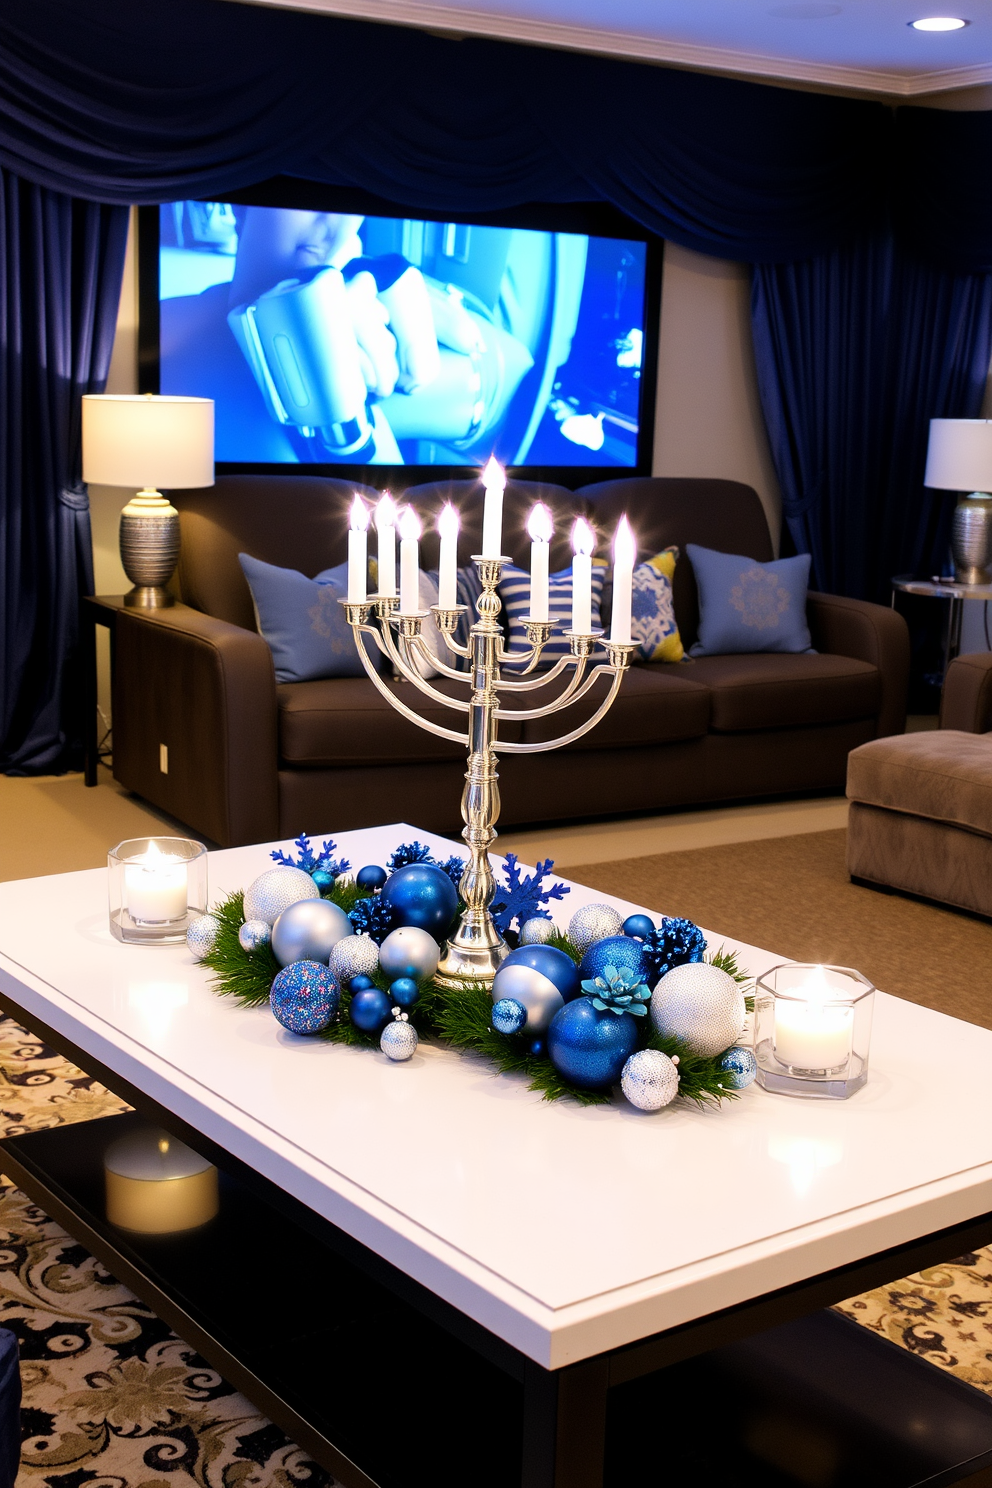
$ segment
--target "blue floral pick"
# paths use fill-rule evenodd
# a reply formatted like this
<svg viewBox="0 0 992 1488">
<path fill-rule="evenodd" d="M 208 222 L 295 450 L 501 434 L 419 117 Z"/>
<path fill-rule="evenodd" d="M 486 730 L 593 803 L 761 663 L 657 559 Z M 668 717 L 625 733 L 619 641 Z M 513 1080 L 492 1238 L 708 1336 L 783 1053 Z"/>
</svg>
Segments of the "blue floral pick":
<svg viewBox="0 0 992 1488">
<path fill-rule="evenodd" d="M 298 860 L 278 850 L 272 851 L 270 855 L 275 862 L 283 866 L 297 867 L 312 875 L 318 869 L 334 877 L 349 870 L 351 866 L 350 862 L 344 859 L 338 860 L 332 856 L 336 849 L 336 844 L 330 839 L 325 840 L 319 853 L 315 853 L 307 833 L 302 833 L 293 845 L 300 851 Z"/>
<path fill-rule="evenodd" d="M 618 1015 L 628 1012 L 635 1016 L 645 1016 L 647 1012 L 644 1003 L 650 999 L 651 993 L 649 987 L 641 981 L 637 973 L 627 968 L 617 968 L 607 964 L 601 975 L 592 980 L 582 981 L 581 986 L 584 994 L 591 997 L 595 1008 L 600 1011 L 609 1011 Z"/>
</svg>

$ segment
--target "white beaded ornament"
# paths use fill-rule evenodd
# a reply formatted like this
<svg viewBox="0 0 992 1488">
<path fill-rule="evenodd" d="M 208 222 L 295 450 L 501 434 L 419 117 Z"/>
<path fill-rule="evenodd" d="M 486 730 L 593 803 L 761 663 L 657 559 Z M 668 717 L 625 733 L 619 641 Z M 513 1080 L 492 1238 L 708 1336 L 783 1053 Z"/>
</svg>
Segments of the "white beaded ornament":
<svg viewBox="0 0 992 1488">
<path fill-rule="evenodd" d="M 287 866 L 277 866 L 259 875 L 249 886 L 244 895 L 244 920 L 263 920 L 271 926 L 285 909 L 300 901 L 320 898 L 320 891 L 309 874 L 299 868 Z"/>
<path fill-rule="evenodd" d="M 744 995 L 734 978 L 719 968 L 703 961 L 675 967 L 661 978 L 653 991 L 650 1007 L 651 1021 L 660 1034 L 678 1038 L 698 1055 L 712 1057 L 737 1043 L 743 1030 L 746 1016 Z"/>
<path fill-rule="evenodd" d="M 580 952 L 584 952 L 589 946 L 598 941 L 620 933 L 623 920 L 622 916 L 611 906 L 603 903 L 594 903 L 582 907 L 573 914 L 568 927 L 568 937 Z"/>
</svg>

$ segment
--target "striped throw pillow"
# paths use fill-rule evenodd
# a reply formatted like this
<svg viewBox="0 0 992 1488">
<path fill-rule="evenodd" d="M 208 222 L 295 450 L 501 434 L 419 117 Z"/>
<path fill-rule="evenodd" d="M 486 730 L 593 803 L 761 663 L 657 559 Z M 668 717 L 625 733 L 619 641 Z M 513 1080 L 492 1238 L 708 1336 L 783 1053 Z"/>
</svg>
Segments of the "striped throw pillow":
<svg viewBox="0 0 992 1488">
<path fill-rule="evenodd" d="M 523 620 L 530 612 L 530 576 L 527 571 L 512 565 L 505 565 L 501 575 L 498 590 L 508 625 L 508 649 L 515 650 L 527 649 L 528 643 Z M 570 568 L 549 575 L 549 621 L 556 627 L 542 653 L 542 665 L 551 664 L 570 653 L 569 645 L 562 632 L 571 628 L 572 574 Z M 601 628 L 601 602 L 604 580 L 608 566 L 605 560 L 593 558 L 592 567 L 592 628 Z"/>
</svg>

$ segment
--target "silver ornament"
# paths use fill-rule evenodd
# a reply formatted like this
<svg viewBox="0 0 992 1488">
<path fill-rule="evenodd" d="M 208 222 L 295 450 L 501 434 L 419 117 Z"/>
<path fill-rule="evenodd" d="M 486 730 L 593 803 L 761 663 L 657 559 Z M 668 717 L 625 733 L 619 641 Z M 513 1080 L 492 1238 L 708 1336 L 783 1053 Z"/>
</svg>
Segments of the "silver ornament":
<svg viewBox="0 0 992 1488">
<path fill-rule="evenodd" d="M 557 928 L 552 920 L 542 917 L 535 917 L 528 920 L 521 926 L 519 934 L 519 945 L 547 944 L 555 933 Z"/>
<path fill-rule="evenodd" d="M 413 1026 L 407 1021 L 398 1020 L 386 1025 L 380 1037 L 380 1048 L 393 1062 L 402 1062 L 411 1058 L 418 1046 L 418 1036 Z"/>
<path fill-rule="evenodd" d="M 331 952 L 339 941 L 352 933 L 351 924 L 343 910 L 329 901 L 318 898 L 295 902 L 285 909 L 279 916 L 272 928 L 272 950 L 282 968 L 301 959 L 327 963 Z"/>
<path fill-rule="evenodd" d="M 627 1060 L 621 1073 L 621 1089 L 626 1099 L 640 1110 L 655 1111 L 669 1104 L 678 1095 L 679 1077 L 677 1068 L 671 1058 L 660 1051 L 652 1049 L 644 1049 L 634 1053 Z"/>
<path fill-rule="evenodd" d="M 562 994 L 550 979 L 528 966 L 511 963 L 500 968 L 495 975 L 491 992 L 494 1004 L 506 999 L 514 1000 L 523 1006 L 528 1016 L 520 1032 L 536 1035 L 547 1029 L 555 1015 L 564 1005 Z"/>
<path fill-rule="evenodd" d="M 390 932 L 383 941 L 379 949 L 379 963 L 383 972 L 391 981 L 403 977 L 409 977 L 417 981 L 432 977 L 436 971 L 440 957 L 440 951 L 437 943 L 427 931 L 415 926 L 404 926 Z"/>
<path fill-rule="evenodd" d="M 220 922 L 213 914 L 206 913 L 191 921 L 187 929 L 186 939 L 188 948 L 196 960 L 201 960 L 214 949 Z"/>
<path fill-rule="evenodd" d="M 347 869 L 335 876 L 334 883 L 334 887 L 339 889 L 353 885 L 355 881 L 354 873 Z"/>
<path fill-rule="evenodd" d="M 725 1076 L 725 1087 L 734 1090 L 746 1089 L 756 1078 L 757 1070 L 757 1061 L 751 1049 L 740 1046 L 735 1046 L 728 1049 L 719 1062 L 719 1069 Z"/>
<path fill-rule="evenodd" d="M 331 971 L 339 981 L 347 983 L 359 975 L 372 976 L 379 966 L 378 945 L 367 935 L 347 934 L 335 944 L 330 953 L 328 963 Z"/>
<path fill-rule="evenodd" d="M 603 903 L 594 903 L 582 907 L 573 914 L 568 927 L 568 936 L 579 951 L 583 952 L 595 942 L 620 933 L 624 918 L 611 906 Z"/>
<path fill-rule="evenodd" d="M 244 915 L 246 921 L 259 919 L 273 925 L 282 912 L 291 905 L 301 901 L 320 898 L 320 891 L 308 873 L 296 867 L 278 866 L 264 872 L 250 884 L 244 895 Z"/>
<path fill-rule="evenodd" d="M 252 952 L 270 943 L 272 934 L 272 927 L 263 920 L 248 920 L 240 927 L 238 937 L 240 946 L 247 952 Z"/>
<path fill-rule="evenodd" d="M 734 978 L 719 968 L 703 961 L 675 967 L 660 979 L 652 995 L 649 1014 L 658 1033 L 680 1039 L 695 1053 L 705 1057 L 712 1057 L 736 1043 L 743 1031 L 746 1015 L 744 996 Z"/>
</svg>

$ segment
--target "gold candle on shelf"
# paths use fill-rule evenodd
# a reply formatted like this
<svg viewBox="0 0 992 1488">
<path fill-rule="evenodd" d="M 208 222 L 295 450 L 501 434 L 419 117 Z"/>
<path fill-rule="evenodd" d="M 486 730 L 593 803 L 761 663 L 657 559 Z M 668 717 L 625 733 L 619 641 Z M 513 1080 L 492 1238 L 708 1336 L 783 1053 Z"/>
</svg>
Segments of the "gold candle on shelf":
<svg viewBox="0 0 992 1488">
<path fill-rule="evenodd" d="M 160 1127 L 143 1127 L 111 1143 L 104 1155 L 107 1220 L 122 1228 L 146 1234 L 168 1234 L 197 1227 L 216 1217 L 219 1207 L 218 1173 L 215 1166 Z"/>
</svg>

